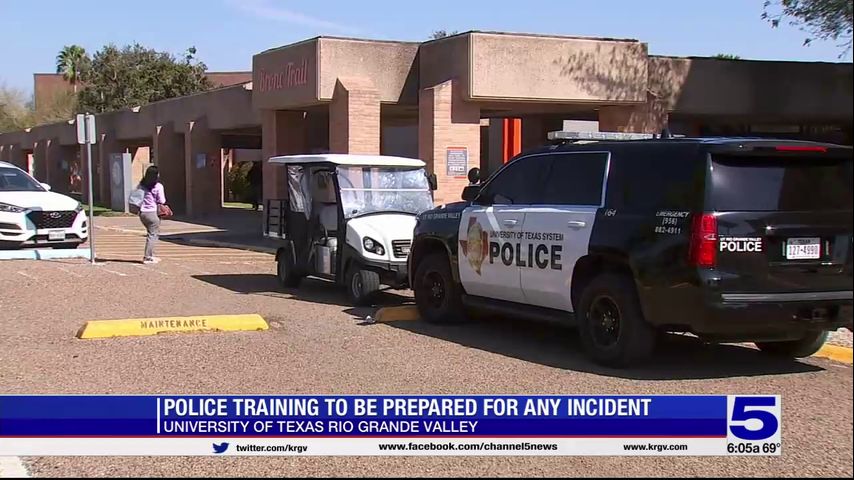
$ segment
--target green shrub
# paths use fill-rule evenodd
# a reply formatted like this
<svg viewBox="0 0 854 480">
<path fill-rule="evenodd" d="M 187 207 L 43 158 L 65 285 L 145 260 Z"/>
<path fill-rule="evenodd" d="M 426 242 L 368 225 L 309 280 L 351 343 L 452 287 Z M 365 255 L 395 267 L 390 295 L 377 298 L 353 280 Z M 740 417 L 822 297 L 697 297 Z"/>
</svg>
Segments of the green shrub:
<svg viewBox="0 0 854 480">
<path fill-rule="evenodd" d="M 248 174 L 252 166 L 252 162 L 243 162 L 238 164 L 233 165 L 227 175 L 227 188 L 231 195 L 232 200 L 241 202 L 251 200 L 251 186 L 248 178 Z"/>
</svg>

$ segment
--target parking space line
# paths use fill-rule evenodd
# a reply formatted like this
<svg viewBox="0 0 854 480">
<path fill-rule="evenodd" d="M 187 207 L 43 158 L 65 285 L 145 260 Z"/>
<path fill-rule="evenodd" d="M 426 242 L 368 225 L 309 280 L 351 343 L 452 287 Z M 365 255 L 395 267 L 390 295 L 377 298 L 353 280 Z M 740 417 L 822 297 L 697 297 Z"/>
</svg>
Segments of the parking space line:
<svg viewBox="0 0 854 480">
<path fill-rule="evenodd" d="M 19 457 L 15 456 L 4 456 L 0 458 L 0 478 L 29 478 L 29 474 Z"/>
<path fill-rule="evenodd" d="M 57 266 L 58 269 L 71 275 L 82 279 L 83 275 L 77 273 L 63 267 L 59 266 Z"/>
<path fill-rule="evenodd" d="M 162 275 L 167 275 L 169 274 L 160 270 L 149 268 L 139 264 L 131 264 L 131 266 L 147 271 L 154 272 L 158 273 Z"/>
<path fill-rule="evenodd" d="M 102 267 L 103 270 L 120 276 L 127 276 L 127 274 L 112 270 Z"/>
</svg>

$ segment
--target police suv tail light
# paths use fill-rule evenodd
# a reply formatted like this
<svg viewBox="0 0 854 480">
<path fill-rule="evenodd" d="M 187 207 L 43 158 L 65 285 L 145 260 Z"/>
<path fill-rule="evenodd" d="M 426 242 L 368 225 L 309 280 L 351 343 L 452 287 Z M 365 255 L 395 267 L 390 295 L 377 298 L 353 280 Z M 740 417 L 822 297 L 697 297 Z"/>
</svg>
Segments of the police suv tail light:
<svg viewBox="0 0 854 480">
<path fill-rule="evenodd" d="M 690 255 L 690 260 L 693 265 L 704 268 L 714 268 L 716 265 L 716 256 L 718 243 L 717 232 L 717 224 L 716 217 L 712 214 L 704 213 L 695 216 L 692 221 Z"/>
</svg>

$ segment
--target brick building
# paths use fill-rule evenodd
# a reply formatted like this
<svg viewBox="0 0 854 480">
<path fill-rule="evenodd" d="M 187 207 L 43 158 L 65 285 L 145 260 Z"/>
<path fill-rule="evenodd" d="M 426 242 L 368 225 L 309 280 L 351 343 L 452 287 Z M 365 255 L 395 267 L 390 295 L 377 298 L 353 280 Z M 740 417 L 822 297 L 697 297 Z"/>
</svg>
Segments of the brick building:
<svg viewBox="0 0 854 480">
<path fill-rule="evenodd" d="M 851 144 L 852 124 L 852 64 L 725 60 L 710 58 L 679 58 L 648 55 L 647 45 L 640 41 L 484 32 L 469 32 L 423 43 L 320 37 L 258 53 L 253 57 L 251 77 L 232 79 L 241 83 L 194 95 L 99 115 L 95 165 L 96 200 L 109 201 L 108 156 L 123 152 L 133 152 L 135 177 L 148 162 L 158 164 L 175 209 L 194 215 L 214 212 L 222 207 L 225 170 L 234 159 L 263 159 L 274 155 L 318 152 L 390 154 L 421 158 L 438 178 L 437 202 L 455 201 L 466 181 L 464 171 L 475 165 L 490 173 L 519 151 L 545 142 L 548 131 L 561 130 L 567 121 L 585 122 L 600 131 L 660 132 L 666 126 L 674 133 L 693 135 L 740 135 L 819 139 Z M 0 158 L 29 168 L 60 192 L 69 188 L 63 166 L 78 155 L 73 120 L 0 135 Z M 286 195 L 281 171 L 264 165 L 264 196 L 270 199 Z"/>
</svg>

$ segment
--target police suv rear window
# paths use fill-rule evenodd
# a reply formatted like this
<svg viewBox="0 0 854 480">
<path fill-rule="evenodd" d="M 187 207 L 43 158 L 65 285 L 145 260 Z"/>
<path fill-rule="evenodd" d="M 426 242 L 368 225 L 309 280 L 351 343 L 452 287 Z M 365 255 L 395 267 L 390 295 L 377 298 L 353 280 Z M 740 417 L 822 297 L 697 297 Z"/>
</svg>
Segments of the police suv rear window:
<svg viewBox="0 0 854 480">
<path fill-rule="evenodd" d="M 823 211 L 852 209 L 852 159 L 825 159 L 813 157 L 795 157 L 779 158 L 723 156 L 717 156 L 712 159 L 712 185 L 710 196 L 711 208 L 718 211 Z"/>
</svg>

